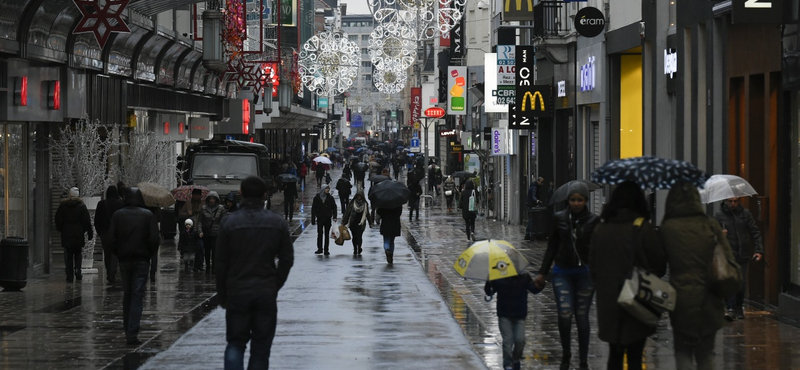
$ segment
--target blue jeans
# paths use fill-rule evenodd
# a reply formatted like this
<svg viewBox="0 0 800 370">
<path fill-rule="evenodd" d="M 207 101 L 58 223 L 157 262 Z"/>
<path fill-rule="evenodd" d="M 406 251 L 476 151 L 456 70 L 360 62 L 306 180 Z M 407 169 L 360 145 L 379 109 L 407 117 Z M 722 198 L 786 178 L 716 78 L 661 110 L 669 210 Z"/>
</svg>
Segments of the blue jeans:
<svg viewBox="0 0 800 370">
<path fill-rule="evenodd" d="M 126 339 L 136 339 L 138 335 L 143 308 L 143 302 L 150 264 L 148 260 L 142 261 L 127 261 L 119 263 L 120 270 L 122 277 L 123 301 L 123 324 L 126 335 Z"/>
<path fill-rule="evenodd" d="M 395 248 L 394 240 L 395 236 L 385 236 L 383 237 L 384 243 L 384 247 L 385 251 L 388 251 L 393 253 Z"/>
<path fill-rule="evenodd" d="M 272 342 L 276 331 L 277 311 L 276 295 L 267 292 L 257 295 L 231 295 L 226 298 L 226 335 L 227 345 L 224 357 L 224 370 L 244 370 L 244 353 L 248 342 L 251 343 L 250 355 L 248 367 L 249 370 L 262 369 L 268 369 Z"/>
<path fill-rule="evenodd" d="M 506 368 L 512 367 L 514 363 L 519 363 L 522 357 L 523 351 L 525 344 L 525 318 L 517 318 L 499 317 L 498 319 L 501 336 L 503 341 L 502 345 L 503 353 L 503 367 Z"/>
<path fill-rule="evenodd" d="M 571 357 L 571 349 L 570 349 L 572 317 L 574 315 L 576 320 L 579 338 L 579 356 L 582 363 L 587 361 L 590 336 L 589 314 L 594 292 L 594 287 L 588 271 L 577 273 L 553 273 L 553 288 L 556 300 L 558 315 L 558 324 L 562 348 L 564 357 Z"/>
</svg>

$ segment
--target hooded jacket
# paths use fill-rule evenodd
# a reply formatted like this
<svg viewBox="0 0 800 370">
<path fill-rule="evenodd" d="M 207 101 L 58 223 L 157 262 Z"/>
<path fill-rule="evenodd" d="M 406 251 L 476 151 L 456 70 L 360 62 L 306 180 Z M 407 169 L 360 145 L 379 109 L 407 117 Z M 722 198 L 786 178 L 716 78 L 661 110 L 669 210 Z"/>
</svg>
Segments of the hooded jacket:
<svg viewBox="0 0 800 370">
<path fill-rule="evenodd" d="M 740 204 L 732 209 L 723 201 L 720 210 L 715 213 L 715 217 L 720 224 L 722 228 L 727 230 L 727 239 L 730 246 L 739 263 L 748 262 L 752 257 L 753 253 L 764 254 L 763 240 L 761 233 L 750 211 Z"/>
<path fill-rule="evenodd" d="M 202 230 L 203 233 L 213 237 L 217 236 L 218 230 L 222 219 L 226 214 L 227 212 L 225 208 L 221 203 L 218 193 L 214 191 L 210 191 L 206 198 L 206 203 L 202 208 L 200 213 L 198 226 L 202 228 L 197 231 Z M 212 198 L 216 199 L 216 205 L 212 206 L 209 201 Z"/>
<path fill-rule="evenodd" d="M 124 207 L 124 204 L 118 193 L 116 186 L 109 186 L 106 191 L 105 198 L 99 202 L 95 213 L 94 224 L 97 234 L 104 238 L 106 237 L 106 234 L 110 225 L 111 218 L 116 211 Z"/>
<path fill-rule="evenodd" d="M 126 207 L 119 210 L 112 216 L 109 232 L 111 243 L 112 252 L 119 258 L 120 262 L 135 261 L 148 261 L 152 255 L 156 253 L 160 242 L 159 231 L 155 215 L 145 208 L 143 197 L 138 188 L 127 188 L 125 200 Z"/>
<path fill-rule="evenodd" d="M 559 267 L 568 268 L 573 268 L 586 265 L 589 260 L 588 255 L 591 243 L 591 236 L 600 218 L 586 209 L 577 214 L 573 214 L 569 208 L 556 213 L 553 217 L 554 221 L 554 230 L 548 241 L 548 246 L 539 273 L 546 276 L 549 272 L 554 261 Z M 573 230 L 575 236 L 573 242 Z"/>
<path fill-rule="evenodd" d="M 84 233 L 86 233 L 90 241 L 93 237 L 93 233 L 90 216 L 87 208 L 83 200 L 78 197 L 68 197 L 61 202 L 55 215 L 55 222 L 57 230 L 61 233 L 61 242 L 63 247 L 78 248 L 85 246 Z"/>
<path fill-rule="evenodd" d="M 659 236 L 665 248 L 670 275 L 670 283 L 675 288 L 677 297 L 675 310 L 669 314 L 673 330 L 686 336 L 694 337 L 712 335 L 724 325 L 723 313 L 725 308 L 724 299 L 714 295 L 708 285 L 709 269 L 717 239 L 723 247 L 727 258 L 732 259 L 731 249 L 717 221 L 707 216 L 703 209 L 697 189 L 693 184 L 679 183 L 672 187 L 667 196 L 664 219 L 659 230 Z"/>
<path fill-rule="evenodd" d="M 495 292 L 498 293 L 496 307 L 498 317 L 505 317 L 513 319 L 525 319 L 527 315 L 528 292 L 535 294 L 541 293 L 541 289 L 537 288 L 530 274 L 526 272 L 523 272 L 518 275 L 506 278 L 489 281 L 484 285 L 484 291 L 487 296 L 492 296 Z"/>
</svg>

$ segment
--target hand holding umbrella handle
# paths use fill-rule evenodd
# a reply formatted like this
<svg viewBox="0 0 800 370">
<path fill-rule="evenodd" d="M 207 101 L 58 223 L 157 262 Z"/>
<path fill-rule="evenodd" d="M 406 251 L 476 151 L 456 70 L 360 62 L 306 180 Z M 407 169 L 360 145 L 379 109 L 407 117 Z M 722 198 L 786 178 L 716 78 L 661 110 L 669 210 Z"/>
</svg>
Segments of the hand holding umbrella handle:
<svg viewBox="0 0 800 370">
<path fill-rule="evenodd" d="M 534 284 L 538 287 L 536 288 L 540 288 L 544 285 L 545 281 L 545 276 L 540 274 L 539 275 L 538 274 L 534 280 Z"/>
</svg>

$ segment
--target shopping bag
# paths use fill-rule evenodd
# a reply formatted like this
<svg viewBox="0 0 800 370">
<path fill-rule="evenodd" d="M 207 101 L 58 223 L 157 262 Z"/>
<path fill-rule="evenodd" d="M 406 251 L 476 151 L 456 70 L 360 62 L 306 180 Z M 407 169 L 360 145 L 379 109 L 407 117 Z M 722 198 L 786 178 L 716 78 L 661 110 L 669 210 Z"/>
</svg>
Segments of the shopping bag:
<svg viewBox="0 0 800 370">
<path fill-rule="evenodd" d="M 347 227 L 343 225 L 340 225 L 339 227 L 339 231 L 340 235 L 343 240 L 350 240 L 351 238 L 350 232 L 349 231 Z"/>
<path fill-rule="evenodd" d="M 740 267 L 737 262 L 727 259 L 724 247 L 715 236 L 715 245 L 712 260 L 709 269 L 710 269 L 709 276 L 710 287 L 713 293 L 718 297 L 725 298 L 734 295 L 739 291 L 741 283 L 741 278 Z"/>
<path fill-rule="evenodd" d="M 333 239 L 337 239 L 339 236 L 339 227 L 338 223 L 334 222 L 333 223 L 330 230 L 331 233 L 330 236 Z"/>
<path fill-rule="evenodd" d="M 448 197 L 453 195 L 453 191 L 451 190 L 446 190 L 445 193 L 446 197 L 447 195 Z"/>
<path fill-rule="evenodd" d="M 473 190 L 469 198 L 468 209 L 468 211 L 473 212 L 477 212 L 476 197 L 475 191 Z"/>
<path fill-rule="evenodd" d="M 674 310 L 676 301 L 676 293 L 674 288 L 667 282 L 639 267 L 634 267 L 631 272 L 630 276 L 624 282 L 617 301 L 619 305 L 638 320 L 647 325 L 653 327 L 657 326 L 663 312 Z"/>
</svg>

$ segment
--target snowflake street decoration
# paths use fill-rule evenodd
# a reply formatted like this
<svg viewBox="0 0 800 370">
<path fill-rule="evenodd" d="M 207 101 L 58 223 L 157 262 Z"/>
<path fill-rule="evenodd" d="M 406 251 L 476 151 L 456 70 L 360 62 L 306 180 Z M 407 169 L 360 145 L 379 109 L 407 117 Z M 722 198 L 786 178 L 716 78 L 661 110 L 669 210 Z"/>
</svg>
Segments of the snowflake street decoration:
<svg viewBox="0 0 800 370">
<path fill-rule="evenodd" d="M 376 69 L 373 74 L 373 83 L 379 91 L 385 94 L 395 94 L 401 91 L 404 87 L 408 78 L 406 70 L 400 70 L 396 71 Z"/>
<path fill-rule="evenodd" d="M 88 33 L 92 33 L 101 48 L 103 49 L 111 33 L 130 33 L 131 31 L 121 17 L 122 12 L 128 4 L 130 0 L 73 0 L 83 17 L 73 31 L 73 34 Z"/>
<path fill-rule="evenodd" d="M 228 81 L 235 82 L 240 90 L 244 87 L 252 84 L 256 79 L 257 67 L 254 65 L 246 63 L 240 59 L 233 61 L 229 61 L 228 68 L 220 78 L 226 74 L 229 76 Z"/>
<path fill-rule="evenodd" d="M 339 32 L 329 32 L 325 31 L 311 37 L 303 46 L 299 60 L 302 83 L 310 90 L 321 96 L 334 96 L 342 93 L 352 86 L 353 82 L 357 77 L 360 64 L 360 47 L 355 43 L 348 40 L 346 34 Z"/>
<path fill-rule="evenodd" d="M 415 37 L 413 31 L 402 23 L 395 21 L 383 24 L 378 24 L 370 34 L 369 45 L 369 54 L 373 65 L 379 69 L 396 71 L 409 68 L 415 62 L 416 44 L 412 41 Z"/>
<path fill-rule="evenodd" d="M 411 29 L 414 35 L 414 41 L 419 41 L 432 39 L 438 35 L 448 32 L 459 22 L 463 14 L 461 10 L 466 5 L 466 0 L 368 0 L 368 4 L 375 20 L 380 23 L 387 23 L 395 21 L 401 22 L 407 27 Z"/>
</svg>

